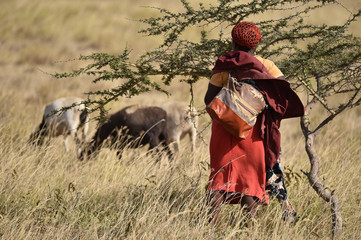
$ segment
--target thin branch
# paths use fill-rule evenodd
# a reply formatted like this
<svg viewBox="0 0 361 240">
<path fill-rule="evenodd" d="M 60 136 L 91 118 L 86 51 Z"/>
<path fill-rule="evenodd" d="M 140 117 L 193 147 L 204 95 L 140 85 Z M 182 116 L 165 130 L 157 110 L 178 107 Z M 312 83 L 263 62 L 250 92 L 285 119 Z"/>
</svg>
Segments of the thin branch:
<svg viewBox="0 0 361 240">
<path fill-rule="evenodd" d="M 334 111 L 328 107 L 327 103 L 308 85 L 304 80 L 300 80 L 300 81 L 313 96 L 322 104 L 325 108 L 326 109 L 333 115 L 335 114 L 335 111 Z"/>
<path fill-rule="evenodd" d="M 310 133 L 313 134 L 317 134 L 320 130 L 321 129 L 326 125 L 338 115 L 344 111 L 346 109 L 351 106 L 354 100 L 357 96 L 360 91 L 360 87 L 349 100 L 346 104 L 341 107 L 338 108 L 336 112 L 328 117 L 323 121 L 319 124 L 315 130 Z"/>
</svg>

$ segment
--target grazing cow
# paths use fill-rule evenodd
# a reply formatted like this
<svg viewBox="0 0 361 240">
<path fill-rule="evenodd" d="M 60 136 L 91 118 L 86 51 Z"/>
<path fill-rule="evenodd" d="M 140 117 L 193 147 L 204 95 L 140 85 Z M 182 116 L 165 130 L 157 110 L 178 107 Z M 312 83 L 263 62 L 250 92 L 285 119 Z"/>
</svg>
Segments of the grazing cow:
<svg viewBox="0 0 361 240">
<path fill-rule="evenodd" d="M 46 136 L 51 137 L 56 137 L 62 135 L 64 136 L 64 142 L 65 148 L 68 153 L 69 149 L 68 142 L 68 137 L 72 136 L 79 148 L 80 142 L 85 142 L 88 129 L 88 124 L 89 118 L 87 109 L 85 105 L 80 103 L 84 100 L 76 97 L 71 97 L 67 98 L 60 98 L 55 100 L 46 106 L 43 113 L 43 117 L 42 121 L 35 132 L 30 135 L 29 142 L 33 143 L 37 145 L 42 145 Z M 73 106 L 65 111 L 58 111 L 69 106 Z M 82 136 L 80 141 L 78 134 L 81 130 Z"/>
<path fill-rule="evenodd" d="M 94 153 L 97 154 L 105 141 L 106 140 L 110 140 L 110 146 L 114 146 L 118 149 L 117 154 L 120 159 L 122 157 L 121 153 L 124 146 L 128 145 L 132 148 L 136 148 L 149 143 L 149 150 L 155 148 L 161 143 L 171 160 L 173 157 L 168 145 L 166 126 L 166 112 L 161 108 L 153 106 L 147 106 L 133 105 L 124 108 L 117 112 L 109 116 L 105 123 L 104 123 L 98 127 L 96 132 L 88 147 L 82 151 L 80 158 L 82 161 L 85 157 Z"/>
<path fill-rule="evenodd" d="M 195 149 L 196 135 L 197 135 L 196 130 L 198 122 L 198 118 L 195 107 L 190 108 L 188 103 L 184 102 L 169 102 L 159 106 L 167 112 L 167 131 L 169 142 L 173 144 L 175 152 L 179 152 L 180 146 L 180 140 L 187 135 L 190 137 L 192 145 L 192 151 L 196 150 Z"/>
</svg>

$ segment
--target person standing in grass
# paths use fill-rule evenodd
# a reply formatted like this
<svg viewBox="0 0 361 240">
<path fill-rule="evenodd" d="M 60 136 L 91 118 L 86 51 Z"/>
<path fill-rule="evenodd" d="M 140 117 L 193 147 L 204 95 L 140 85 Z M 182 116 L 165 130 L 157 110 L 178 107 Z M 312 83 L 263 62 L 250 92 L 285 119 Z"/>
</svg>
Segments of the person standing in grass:
<svg viewBox="0 0 361 240">
<path fill-rule="evenodd" d="M 280 134 L 279 129 L 281 119 L 303 116 L 304 108 L 296 93 L 291 89 L 289 84 L 285 79 L 282 73 L 272 61 L 260 57 L 254 54 L 254 50 L 261 39 L 261 33 L 255 24 L 248 22 L 240 22 L 233 27 L 232 34 L 233 51 L 225 54 L 216 61 L 204 100 L 207 106 L 227 82 L 230 73 L 232 77 L 246 77 L 254 81 L 267 100 L 268 107 L 258 117 L 255 125 L 245 139 L 238 139 L 226 131 L 221 124 L 213 119 L 212 126 L 212 132 L 210 142 L 210 164 L 211 170 L 208 187 L 209 201 L 211 208 L 210 221 L 216 223 L 222 204 L 234 204 L 239 203 L 245 207 L 250 216 L 254 217 L 258 206 L 262 204 L 268 204 L 268 198 L 266 190 L 266 168 L 272 168 L 277 161 L 280 151 Z"/>
</svg>

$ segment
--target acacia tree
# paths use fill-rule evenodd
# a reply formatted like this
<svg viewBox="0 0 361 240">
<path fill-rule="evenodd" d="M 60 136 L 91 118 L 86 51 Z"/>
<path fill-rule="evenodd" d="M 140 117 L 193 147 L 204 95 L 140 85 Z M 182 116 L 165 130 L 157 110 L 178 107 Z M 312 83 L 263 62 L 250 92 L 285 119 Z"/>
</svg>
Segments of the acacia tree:
<svg viewBox="0 0 361 240">
<path fill-rule="evenodd" d="M 305 140 L 305 147 L 311 166 L 310 172 L 302 171 L 308 178 L 311 185 L 320 197 L 331 204 L 332 221 L 334 238 L 340 237 L 342 230 L 342 224 L 341 207 L 336 193 L 325 186 L 321 181 L 318 176 L 320 168 L 320 159 L 318 155 L 314 144 L 315 138 L 320 131 L 338 115 L 346 110 L 360 105 L 361 101 L 361 53 L 360 49 L 361 43 L 360 39 L 356 38 L 351 35 L 345 35 L 345 25 L 336 27 L 335 26 L 327 27 L 327 33 L 317 38 L 315 42 L 308 44 L 306 49 L 298 49 L 287 59 L 281 60 L 281 65 L 285 66 L 290 79 L 294 80 L 296 84 L 305 87 L 307 91 L 307 98 L 305 108 L 305 114 L 301 119 L 301 127 Z M 327 116 L 322 119 L 317 121 L 312 118 L 312 109 L 317 102 L 328 112 Z M 339 96 L 336 105 L 331 103 L 331 97 Z M 312 122 L 315 127 L 310 127 Z"/>
<path fill-rule="evenodd" d="M 93 76 L 93 82 L 119 80 L 119 85 L 113 89 L 88 92 L 89 98 L 85 103 L 94 111 L 100 109 L 100 117 L 104 117 L 106 104 L 123 96 L 129 97 L 153 90 L 161 91 L 167 94 L 165 87 L 175 81 L 184 81 L 190 85 L 191 93 L 193 84 L 202 78 L 209 78 L 215 59 L 231 49 L 230 28 L 239 22 L 252 20 L 262 31 L 262 40 L 257 49 L 257 54 L 267 58 L 273 58 L 296 90 L 302 88 L 307 90 L 306 114 L 301 120 L 301 126 L 306 142 L 306 149 L 311 165 L 310 173 L 304 172 L 318 195 L 331 204 L 333 224 L 333 237 L 339 236 L 342 231 L 342 219 L 340 209 L 340 204 L 335 193 L 327 189 L 318 178 L 319 166 L 319 158 L 314 146 L 314 139 L 318 132 L 338 115 L 348 109 L 360 105 L 361 40 L 348 32 L 348 27 L 361 15 L 361 11 L 351 13 L 345 22 L 336 26 L 324 24 L 315 25 L 304 21 L 308 16 L 312 16 L 313 11 L 330 4 L 343 8 L 336 0 L 253 0 L 246 3 L 241 3 L 236 0 L 219 0 L 215 3 L 206 5 L 200 4 L 193 6 L 185 0 L 180 0 L 183 7 L 179 12 L 172 12 L 166 9 L 157 8 L 160 13 L 158 17 L 147 18 L 138 20 L 148 26 L 139 32 L 149 36 L 162 36 L 163 42 L 155 49 L 147 52 L 134 61 L 130 61 L 130 49 L 125 49 L 120 55 L 112 55 L 104 53 L 96 53 L 86 56 L 80 56 L 79 60 L 92 61 L 92 63 L 71 72 L 55 74 L 56 78 L 72 77 L 82 75 L 88 75 Z M 317 102 L 328 111 L 329 115 L 311 130 L 310 123 L 314 121 L 311 116 L 312 108 Z M 200 39 L 188 40 L 183 38 L 183 33 L 190 28 L 195 29 L 201 33 Z M 333 108 L 330 104 L 330 97 L 342 94 L 344 101 Z M 155 76 L 162 76 L 162 81 L 156 81 Z M 270 17 L 265 19 L 265 13 L 269 13 Z"/>
</svg>

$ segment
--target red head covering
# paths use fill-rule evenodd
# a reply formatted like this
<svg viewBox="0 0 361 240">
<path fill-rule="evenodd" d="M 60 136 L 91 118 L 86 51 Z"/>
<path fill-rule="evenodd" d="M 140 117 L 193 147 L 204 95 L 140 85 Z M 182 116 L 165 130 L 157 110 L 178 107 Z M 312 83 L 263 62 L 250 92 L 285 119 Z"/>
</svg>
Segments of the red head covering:
<svg viewBox="0 0 361 240">
<path fill-rule="evenodd" d="M 253 49 L 258 44 L 262 37 L 261 34 L 260 30 L 258 29 L 256 25 L 250 22 L 241 22 L 234 26 L 234 27 L 232 31 L 232 38 L 235 43 L 242 46 L 248 47 L 249 49 Z"/>
</svg>

